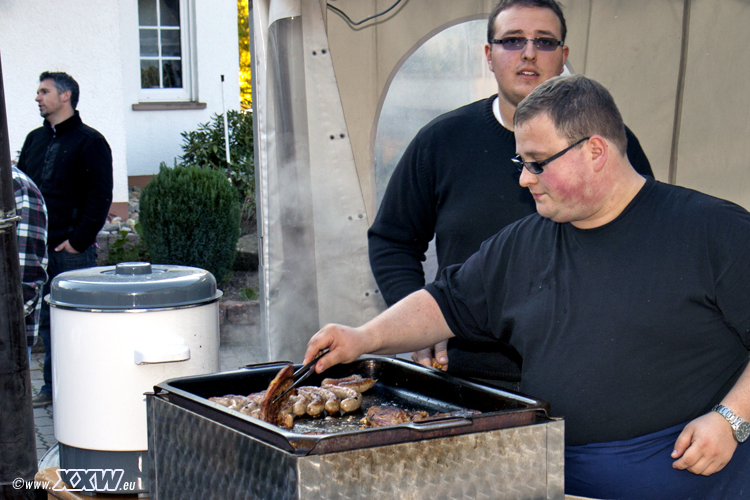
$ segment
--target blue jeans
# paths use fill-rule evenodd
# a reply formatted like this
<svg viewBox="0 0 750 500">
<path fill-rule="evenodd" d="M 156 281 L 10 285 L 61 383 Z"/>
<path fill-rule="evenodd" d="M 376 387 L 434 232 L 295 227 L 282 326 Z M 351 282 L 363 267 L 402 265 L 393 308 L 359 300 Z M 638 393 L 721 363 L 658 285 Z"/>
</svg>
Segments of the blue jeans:
<svg viewBox="0 0 750 500">
<path fill-rule="evenodd" d="M 97 254 L 95 245 L 91 245 L 88 249 L 78 254 L 73 254 L 63 250 L 57 253 L 52 246 L 48 248 L 48 272 L 49 278 L 43 289 L 43 297 L 46 297 L 50 292 L 51 281 L 58 275 L 64 272 L 93 267 L 96 265 L 96 258 Z M 44 344 L 45 352 L 43 371 L 44 384 L 39 392 L 52 395 L 51 356 L 50 321 L 49 305 L 44 299 L 42 303 L 40 322 L 39 334 Z"/>
</svg>

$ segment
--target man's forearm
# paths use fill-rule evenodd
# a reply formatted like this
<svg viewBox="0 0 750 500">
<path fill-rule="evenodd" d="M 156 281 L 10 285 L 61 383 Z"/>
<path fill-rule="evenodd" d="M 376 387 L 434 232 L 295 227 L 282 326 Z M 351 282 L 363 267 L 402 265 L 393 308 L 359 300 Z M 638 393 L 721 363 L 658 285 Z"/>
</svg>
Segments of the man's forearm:
<svg viewBox="0 0 750 500">
<path fill-rule="evenodd" d="M 454 336 L 445 320 L 437 303 L 427 291 L 421 290 L 406 297 L 363 326 L 362 329 L 374 339 L 372 354 L 395 354 L 417 350 L 430 346 Z"/>
<path fill-rule="evenodd" d="M 312 337 L 308 343 L 304 363 L 311 361 L 319 351 L 329 347 L 330 352 L 322 357 L 316 364 L 316 372 L 320 373 L 339 363 L 351 363 L 363 354 L 394 354 L 416 350 L 429 346 L 453 336 L 443 316 L 437 303 L 427 291 L 421 290 L 408 296 L 363 326 L 356 328 L 333 324 L 326 325 Z"/>
</svg>

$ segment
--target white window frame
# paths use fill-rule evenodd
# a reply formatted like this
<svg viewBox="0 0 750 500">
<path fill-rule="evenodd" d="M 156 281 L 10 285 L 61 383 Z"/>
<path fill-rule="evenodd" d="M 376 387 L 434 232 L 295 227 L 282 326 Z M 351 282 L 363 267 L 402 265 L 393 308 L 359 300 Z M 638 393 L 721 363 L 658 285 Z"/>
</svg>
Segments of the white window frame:
<svg viewBox="0 0 750 500">
<path fill-rule="evenodd" d="M 183 88 L 151 88 L 145 89 L 141 88 L 140 63 L 141 59 L 140 50 L 140 23 L 136 25 L 138 44 L 138 70 L 139 102 L 174 102 L 197 101 L 195 78 L 196 72 L 194 67 L 195 53 L 193 0 L 179 0 L 180 14 L 180 32 L 182 75 Z M 157 17 L 159 13 L 158 0 L 157 0 Z"/>
</svg>

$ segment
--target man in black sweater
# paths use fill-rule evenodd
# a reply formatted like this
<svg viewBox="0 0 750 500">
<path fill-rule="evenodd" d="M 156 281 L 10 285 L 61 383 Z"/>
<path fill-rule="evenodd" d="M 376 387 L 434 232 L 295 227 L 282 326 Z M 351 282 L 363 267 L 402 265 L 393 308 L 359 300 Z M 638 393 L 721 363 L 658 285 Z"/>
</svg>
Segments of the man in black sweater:
<svg viewBox="0 0 750 500">
<path fill-rule="evenodd" d="M 96 266 L 96 236 L 106 220 L 112 200 L 113 179 L 111 150 L 105 138 L 96 130 L 84 124 L 75 109 L 79 98 L 79 86 L 73 78 L 65 73 L 43 72 L 40 77 L 36 100 L 44 121 L 43 126 L 29 133 L 21 150 L 18 167 L 36 183 L 44 196 L 48 212 L 48 233 L 49 279 L 42 294 L 47 296 L 52 279 L 62 272 Z M 44 376 L 45 384 L 33 401 L 35 408 L 52 403 L 51 355 L 49 305 L 43 302 L 39 333 L 43 340 L 45 348 Z"/>
<path fill-rule="evenodd" d="M 514 118 L 521 185 L 531 193 L 538 212 L 513 223 L 489 239 L 464 264 L 447 267 L 437 281 L 412 294 L 360 328 L 328 324 L 309 341 L 304 363 L 327 346 L 331 350 L 316 363 L 317 374 L 337 363 L 352 362 L 363 353 L 392 354 L 420 348 L 454 336 L 467 340 L 494 341 L 512 346 L 523 356 L 521 391 L 550 402 L 552 415 L 565 418 L 565 493 L 592 498 L 706 500 L 750 498 L 750 373 L 750 213 L 736 204 L 638 175 L 627 159 L 624 124 L 611 95 L 600 84 L 580 75 L 551 79 L 535 89 L 519 104 Z"/>
<path fill-rule="evenodd" d="M 498 83 L 498 94 L 442 115 L 420 130 L 403 155 L 390 180 L 377 216 L 368 234 L 371 268 L 388 307 L 426 285 L 422 265 L 429 242 L 435 237 L 439 268 L 438 275 L 447 266 L 463 262 L 478 249 L 481 243 L 507 225 L 535 211 L 534 201 L 528 191 L 519 185 L 519 172 L 510 159 L 516 154 L 512 119 L 517 104 L 538 85 L 562 72 L 569 48 L 564 45 L 566 26 L 560 6 L 553 0 L 503 0 L 495 8 L 488 20 L 488 40 L 485 51 L 488 64 Z M 520 377 L 520 358 L 515 349 L 498 343 L 474 342 L 452 339 L 446 352 L 444 343 L 434 348 L 435 359 L 453 374 L 472 377 L 505 387 L 517 388 Z M 650 165 L 635 136 L 626 128 L 628 158 L 639 174 L 653 176 Z M 426 349 L 412 355 L 413 359 L 427 366 L 432 364 L 433 349 Z"/>
</svg>

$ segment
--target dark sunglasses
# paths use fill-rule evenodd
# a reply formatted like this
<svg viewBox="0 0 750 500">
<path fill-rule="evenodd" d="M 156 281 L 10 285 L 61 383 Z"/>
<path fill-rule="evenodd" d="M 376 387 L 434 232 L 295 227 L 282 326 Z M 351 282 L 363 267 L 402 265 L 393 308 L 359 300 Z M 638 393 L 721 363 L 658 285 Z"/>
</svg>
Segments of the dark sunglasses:
<svg viewBox="0 0 750 500">
<path fill-rule="evenodd" d="M 540 162 L 527 162 L 522 159 L 520 155 L 517 155 L 510 160 L 518 167 L 520 172 L 525 166 L 528 171 L 534 174 L 540 174 L 543 172 L 543 168 L 551 162 L 560 157 L 576 146 L 591 138 L 590 137 L 586 137 L 569 146 L 558 153 Z"/>
<path fill-rule="evenodd" d="M 550 52 L 555 51 L 558 46 L 562 46 L 563 42 L 551 37 L 538 37 L 533 39 L 529 39 L 522 37 L 511 36 L 500 39 L 492 39 L 490 44 L 497 44 L 502 46 L 506 50 L 522 50 L 528 41 L 532 42 L 537 50 Z"/>
</svg>

